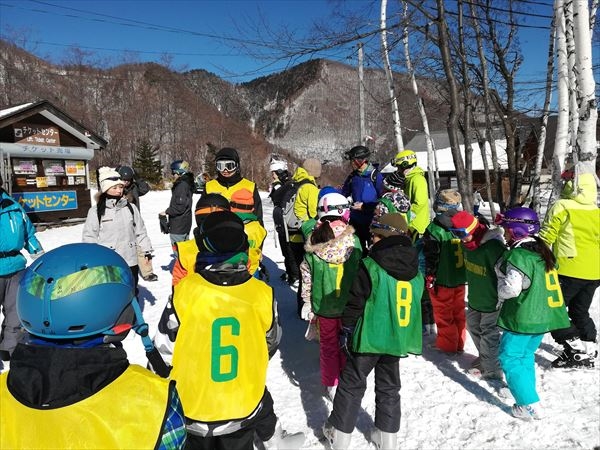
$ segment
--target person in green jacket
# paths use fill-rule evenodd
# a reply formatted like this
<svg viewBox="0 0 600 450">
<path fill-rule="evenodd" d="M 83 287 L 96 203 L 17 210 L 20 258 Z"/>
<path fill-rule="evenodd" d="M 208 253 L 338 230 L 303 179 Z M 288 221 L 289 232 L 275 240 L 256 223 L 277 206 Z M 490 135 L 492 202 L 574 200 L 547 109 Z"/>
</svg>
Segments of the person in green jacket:
<svg viewBox="0 0 600 450">
<path fill-rule="evenodd" d="M 369 227 L 374 240 L 368 257 L 362 260 L 345 308 L 342 314 L 342 332 L 339 343 L 347 352 L 349 362 L 345 365 L 334 400 L 333 409 L 322 431 L 333 449 L 348 449 L 366 387 L 367 377 L 375 370 L 375 426 L 370 437 L 378 448 L 397 448 L 397 433 L 401 423 L 399 358 L 412 354 L 421 354 L 422 345 L 420 300 L 423 288 L 423 277 L 418 270 L 418 255 L 410 240 L 408 226 L 400 213 L 384 215 Z"/>
<path fill-rule="evenodd" d="M 600 285 L 600 210 L 597 205 L 597 187 L 594 173 L 583 173 L 578 175 L 576 186 L 573 179 L 568 179 L 564 187 L 560 198 L 550 207 L 540 232 L 540 237 L 551 247 L 558 262 L 558 271 L 560 284 L 571 323 L 569 327 L 551 332 L 554 340 L 563 346 L 559 356 L 551 365 L 556 368 L 593 367 L 597 354 L 597 329 L 588 312 L 595 292 Z"/>
<path fill-rule="evenodd" d="M 515 207 L 497 217 L 496 223 L 503 226 L 509 249 L 495 268 L 498 279 L 498 325 L 504 329 L 500 343 L 499 358 L 509 388 L 515 400 L 512 410 L 513 416 L 526 420 L 542 419 L 543 415 L 536 389 L 535 354 L 546 332 L 567 326 L 569 322 L 556 270 L 556 259 L 546 244 L 537 235 L 540 228 L 538 216 L 533 210 L 523 207 Z"/>
<path fill-rule="evenodd" d="M 496 309 L 497 297 L 497 279 L 494 269 L 496 264 L 506 250 L 502 229 L 490 226 L 483 217 L 477 218 L 465 211 L 460 211 L 451 218 L 452 226 L 450 230 L 454 235 L 462 240 L 462 244 L 468 289 L 468 307 L 466 315 L 467 329 L 479 354 L 468 371 L 472 375 L 481 377 L 487 380 L 502 380 L 503 376 L 498 359 L 498 350 L 500 334 L 497 324 L 498 313 Z"/>
</svg>

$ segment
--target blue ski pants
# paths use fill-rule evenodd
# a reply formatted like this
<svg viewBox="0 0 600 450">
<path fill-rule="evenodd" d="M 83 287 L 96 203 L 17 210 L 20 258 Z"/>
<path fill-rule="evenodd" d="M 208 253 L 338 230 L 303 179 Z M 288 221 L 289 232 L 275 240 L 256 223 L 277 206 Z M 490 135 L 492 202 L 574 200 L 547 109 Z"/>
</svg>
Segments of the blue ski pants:
<svg viewBox="0 0 600 450">
<path fill-rule="evenodd" d="M 539 346 L 543 338 L 543 334 L 520 334 L 505 330 L 502 335 L 499 348 L 499 357 L 500 363 L 505 375 L 507 384 L 514 398 L 517 405 L 526 405 L 540 401 L 536 388 L 535 365 L 535 352 Z"/>
</svg>

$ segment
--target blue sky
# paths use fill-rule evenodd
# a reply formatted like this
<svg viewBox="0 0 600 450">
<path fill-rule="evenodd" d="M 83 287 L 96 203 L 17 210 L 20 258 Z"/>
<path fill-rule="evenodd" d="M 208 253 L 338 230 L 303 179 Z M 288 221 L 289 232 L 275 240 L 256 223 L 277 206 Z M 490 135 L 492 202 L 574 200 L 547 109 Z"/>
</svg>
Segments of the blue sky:
<svg viewBox="0 0 600 450">
<path fill-rule="evenodd" d="M 145 1 L 141 0 L 0 0 L 0 36 L 25 36 L 25 48 L 43 58 L 60 63 L 70 45 L 74 45 L 94 53 L 94 57 L 120 62 L 126 52 L 141 61 L 160 61 L 161 55 L 171 54 L 172 66 L 175 70 L 205 69 L 233 82 L 241 82 L 282 70 L 301 60 L 284 60 L 274 63 L 247 57 L 239 47 L 240 41 L 249 41 L 253 26 L 264 31 L 287 28 L 299 37 L 309 33 L 313 22 L 317 20 L 326 21 L 342 2 L 342 9 L 361 10 L 365 21 L 376 27 L 379 19 L 379 1 L 347 0 L 338 3 L 325 0 L 261 0 L 216 1 L 196 0 Z M 520 38 L 524 56 L 523 68 L 519 79 L 524 82 L 541 81 L 545 78 L 548 32 L 542 28 L 549 26 L 552 9 L 552 0 L 526 1 L 531 14 L 526 20 L 527 27 L 521 27 Z M 317 55 L 355 65 L 357 60 L 354 48 L 349 47 Z M 238 29 L 248 30 L 245 36 Z M 455 1 L 448 1 L 448 9 Z M 390 0 L 390 6 L 397 0 Z M 499 6 L 504 2 L 495 2 Z"/>
</svg>

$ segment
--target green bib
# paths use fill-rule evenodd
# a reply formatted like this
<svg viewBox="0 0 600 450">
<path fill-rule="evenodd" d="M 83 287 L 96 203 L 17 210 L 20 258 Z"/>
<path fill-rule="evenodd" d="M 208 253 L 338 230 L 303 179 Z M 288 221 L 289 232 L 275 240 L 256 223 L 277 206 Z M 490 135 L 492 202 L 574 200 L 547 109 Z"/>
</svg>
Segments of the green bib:
<svg viewBox="0 0 600 450">
<path fill-rule="evenodd" d="M 494 268 L 496 263 L 506 250 L 504 245 L 500 240 L 493 239 L 486 242 L 473 251 L 464 251 L 466 272 L 466 277 L 468 284 L 468 303 L 470 308 L 482 312 L 495 312 L 497 301 L 497 277 Z"/>
<path fill-rule="evenodd" d="M 518 296 L 505 301 L 500 311 L 498 319 L 498 325 L 503 328 L 514 332 L 532 334 L 541 334 L 556 329 L 567 328 L 570 324 L 558 279 L 558 272 L 554 269 L 549 272 L 545 271 L 544 262 L 538 254 L 529 250 L 521 248 L 514 248 L 507 253 L 500 267 L 505 274 L 508 262 L 528 277 L 531 281 L 530 287 L 522 291 Z"/>
<path fill-rule="evenodd" d="M 422 340 L 421 297 L 424 285 L 423 277 L 420 272 L 411 281 L 399 281 L 391 276 L 369 256 L 363 260 L 370 276 L 372 289 L 369 297 L 366 302 L 363 314 L 358 321 L 352 339 L 352 350 L 358 353 L 366 353 L 383 354 L 406 357 L 408 353 L 421 354 L 422 350 Z"/>
<path fill-rule="evenodd" d="M 326 262 L 313 253 L 308 253 L 304 256 L 311 270 L 312 285 L 311 296 L 312 309 L 314 314 L 325 317 L 340 317 L 346 305 L 349 291 L 356 276 L 360 259 L 362 255 L 361 245 L 356 236 L 354 238 L 354 249 L 347 261 L 342 264 L 335 264 Z"/>
<path fill-rule="evenodd" d="M 440 245 L 439 261 L 436 273 L 436 284 L 448 287 L 455 287 L 466 284 L 466 274 L 464 260 L 464 253 L 460 239 L 455 238 L 452 233 L 433 222 L 428 225 L 428 230 L 432 237 L 438 241 Z"/>
</svg>

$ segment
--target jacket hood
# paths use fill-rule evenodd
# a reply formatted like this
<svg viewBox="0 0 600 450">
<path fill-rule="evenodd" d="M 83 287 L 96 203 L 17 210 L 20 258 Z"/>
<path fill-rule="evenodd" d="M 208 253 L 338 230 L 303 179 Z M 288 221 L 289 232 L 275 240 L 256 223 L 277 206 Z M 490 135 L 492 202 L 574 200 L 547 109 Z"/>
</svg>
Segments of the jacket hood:
<svg viewBox="0 0 600 450">
<path fill-rule="evenodd" d="M 12 395 L 26 406 L 38 409 L 46 409 L 62 407 L 78 402 L 94 394 L 109 384 L 124 372 L 129 365 L 124 349 L 107 346 L 88 348 L 69 348 L 40 345 L 30 345 L 18 344 L 12 356 L 7 382 L 8 388 Z"/>
<path fill-rule="evenodd" d="M 303 168 L 302 167 L 298 167 L 295 172 L 293 176 L 293 181 L 298 182 L 305 180 L 309 180 L 311 182 L 316 185 L 316 182 L 314 177 L 309 175 L 307 171 Z"/>
<path fill-rule="evenodd" d="M 418 166 L 416 166 L 410 170 L 405 176 L 407 179 L 416 176 L 425 174 L 424 170 Z"/>
<path fill-rule="evenodd" d="M 344 231 L 337 237 L 327 242 L 316 244 L 311 244 L 310 240 L 310 236 L 306 239 L 305 249 L 307 253 L 313 253 L 326 262 L 336 264 L 341 264 L 348 260 L 354 248 L 354 234 L 355 230 L 352 226 L 348 225 Z"/>
<path fill-rule="evenodd" d="M 583 205 L 595 205 L 597 197 L 597 188 L 595 176 L 591 173 L 578 174 L 578 184 L 576 192 L 573 188 L 573 181 L 568 181 L 564 187 L 561 194 L 561 198 L 570 199 Z"/>
<path fill-rule="evenodd" d="M 413 247 L 409 238 L 405 236 L 390 236 L 379 241 L 372 246 L 369 255 L 378 264 L 391 276 L 398 280 L 408 281 L 414 278 L 418 272 L 418 251 Z"/>
<path fill-rule="evenodd" d="M 174 185 L 184 182 L 188 184 L 193 191 L 195 184 L 194 177 L 193 173 L 189 172 L 187 172 L 182 175 L 175 181 Z"/>
<path fill-rule="evenodd" d="M 504 234 L 504 230 L 502 228 L 496 227 L 492 227 L 494 228 L 489 228 L 484 234 L 480 242 L 480 245 L 491 240 L 495 239 L 500 241 L 505 244 Z"/>
</svg>

